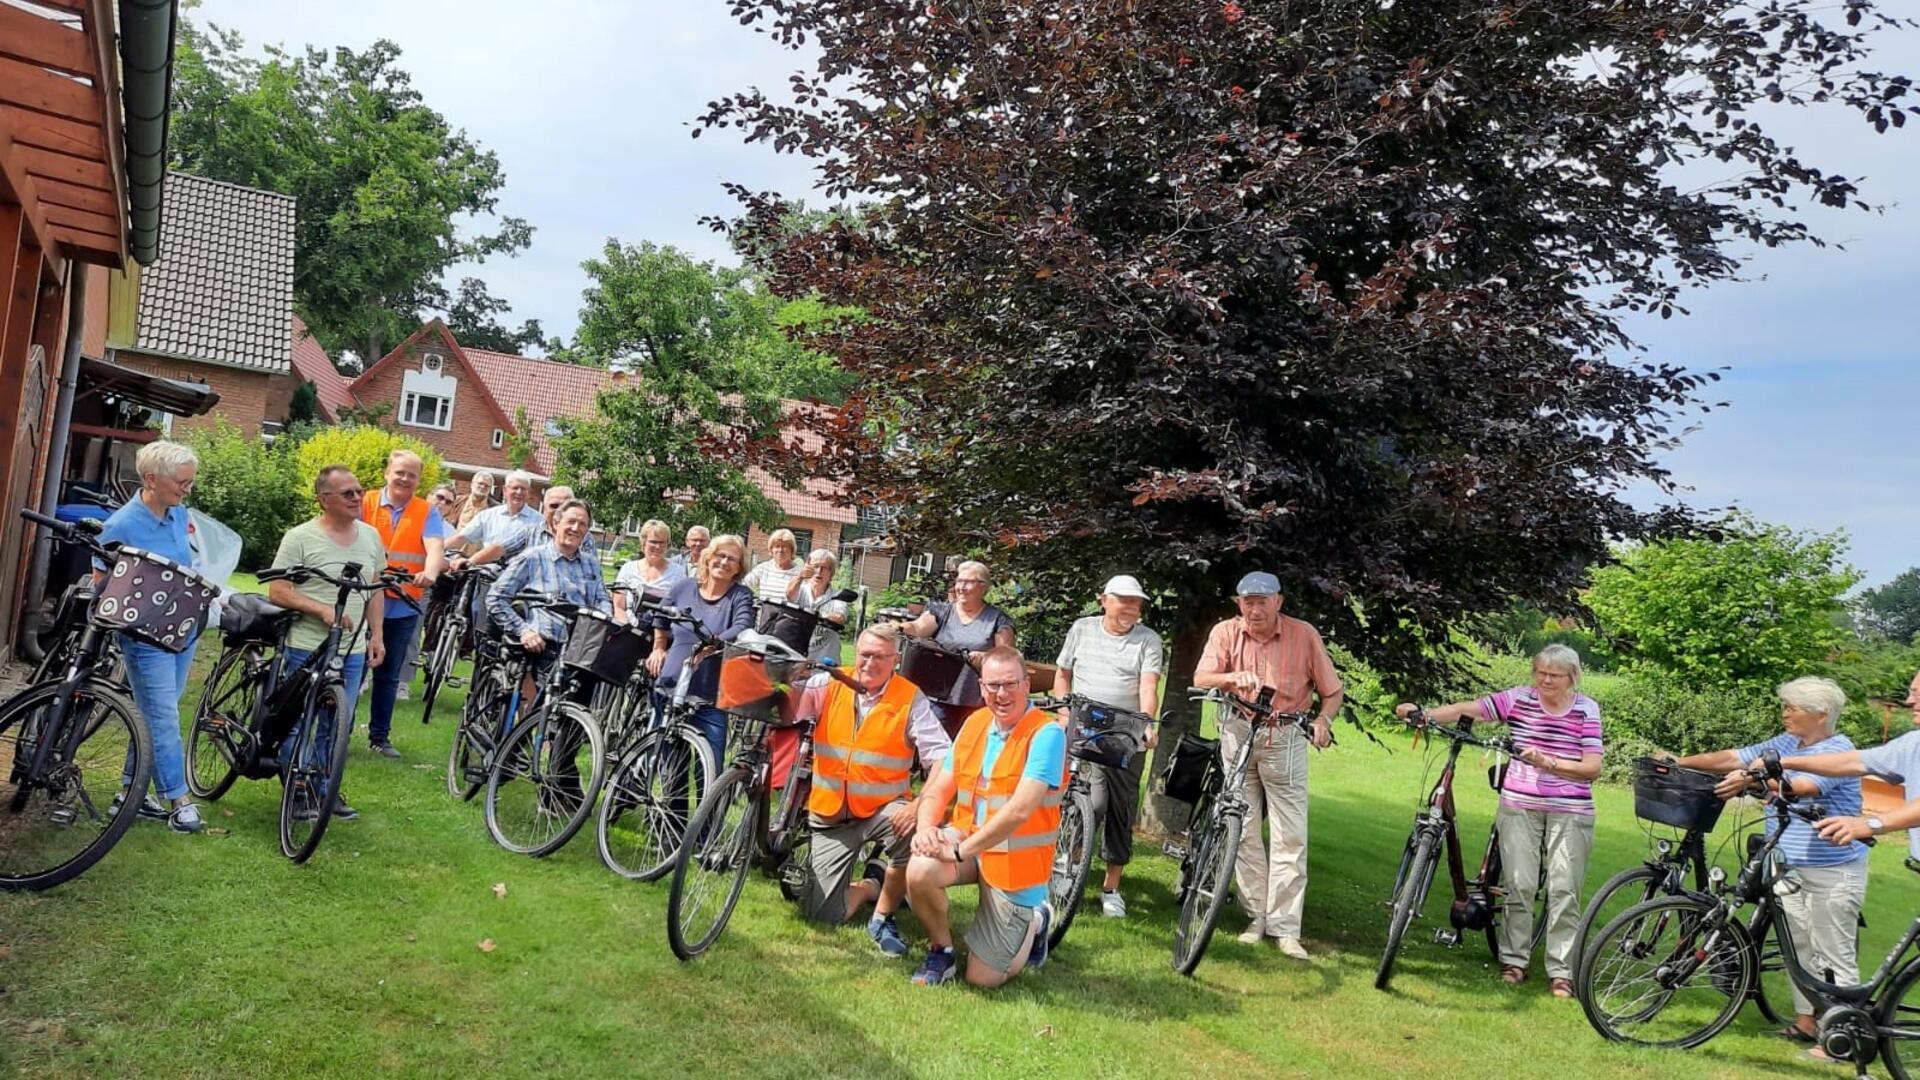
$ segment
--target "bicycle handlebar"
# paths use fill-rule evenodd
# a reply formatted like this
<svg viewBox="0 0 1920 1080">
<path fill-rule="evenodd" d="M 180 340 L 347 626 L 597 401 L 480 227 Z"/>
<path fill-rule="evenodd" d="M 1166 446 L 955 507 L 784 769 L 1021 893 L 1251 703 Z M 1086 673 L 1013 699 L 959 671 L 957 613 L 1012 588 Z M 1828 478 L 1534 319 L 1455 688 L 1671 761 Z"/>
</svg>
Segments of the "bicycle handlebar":
<svg viewBox="0 0 1920 1080">
<path fill-rule="evenodd" d="M 77 522 L 67 522 L 37 512 L 27 508 L 21 508 L 18 512 L 22 518 L 52 531 L 65 541 L 82 545 L 95 554 L 104 556 L 112 554 L 120 545 L 116 542 L 101 543 L 97 538 L 104 526 L 104 522 L 91 518 L 85 518 Z"/>
<path fill-rule="evenodd" d="M 1230 707 L 1243 714 L 1252 726 L 1298 726 L 1305 730 L 1318 719 L 1318 714 L 1306 711 L 1296 712 L 1275 711 L 1269 703 L 1273 690 L 1263 687 L 1259 698 L 1250 700 L 1223 689 L 1205 689 L 1189 687 L 1188 694 L 1190 701 L 1209 701 Z"/>
<path fill-rule="evenodd" d="M 1419 732 L 1436 733 L 1454 742 L 1467 744 L 1515 757 L 1519 757 L 1519 748 L 1512 736 L 1500 736 L 1486 737 L 1474 735 L 1470 730 L 1472 722 L 1471 718 L 1463 718 L 1459 725 L 1447 725 L 1433 721 L 1423 710 L 1418 709 L 1399 720 Z"/>
</svg>

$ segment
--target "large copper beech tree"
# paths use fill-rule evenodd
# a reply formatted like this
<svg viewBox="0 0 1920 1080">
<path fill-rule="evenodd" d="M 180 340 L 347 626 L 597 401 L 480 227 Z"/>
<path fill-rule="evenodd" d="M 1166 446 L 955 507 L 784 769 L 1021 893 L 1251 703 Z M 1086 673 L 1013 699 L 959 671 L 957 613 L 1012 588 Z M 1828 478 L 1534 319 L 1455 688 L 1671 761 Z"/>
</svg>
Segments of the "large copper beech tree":
<svg viewBox="0 0 1920 1080">
<path fill-rule="evenodd" d="M 1667 479 L 1656 457 L 1709 378 L 1637 351 L 1622 322 L 1627 312 L 1677 312 L 1686 288 L 1733 278 L 1742 247 L 1812 241 L 1798 208 L 1863 204 L 1855 187 L 1771 138 L 1761 121 L 1787 105 L 1833 105 L 1834 120 L 1903 126 L 1910 80 L 1870 70 L 1866 46 L 1894 22 L 1869 0 L 1627 0 L 1616 2 L 1261 0 L 732 0 L 735 16 L 815 60 L 775 94 L 752 88 L 712 104 L 696 129 L 726 128 L 814 160 L 824 193 L 861 211 L 800 227 L 779 195 L 736 189 L 746 213 L 726 227 L 767 266 L 775 290 L 866 310 L 812 341 L 860 379 L 811 470 L 846 481 L 857 499 L 901 507 L 906 535 L 942 550 L 988 547 L 997 566 L 1078 607 L 1110 572 L 1130 570 L 1165 595 L 1147 619 L 1173 636 L 1176 689 L 1243 570 L 1272 568 L 1287 585 L 1287 609 L 1410 684 L 1435 672 L 1449 626 L 1516 601 L 1564 609 L 1611 540 L 1649 536 L 1685 523 L 1680 511 L 1642 512 L 1621 499 L 1625 484 Z"/>
</svg>

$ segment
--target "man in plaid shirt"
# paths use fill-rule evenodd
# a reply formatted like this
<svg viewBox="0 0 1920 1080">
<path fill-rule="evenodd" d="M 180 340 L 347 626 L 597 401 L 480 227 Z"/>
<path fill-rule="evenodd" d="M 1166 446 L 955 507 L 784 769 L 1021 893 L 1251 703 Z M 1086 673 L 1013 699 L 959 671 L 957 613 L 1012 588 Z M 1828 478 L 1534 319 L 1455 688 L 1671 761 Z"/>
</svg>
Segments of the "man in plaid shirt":
<svg viewBox="0 0 1920 1080">
<path fill-rule="evenodd" d="M 572 499 L 558 509 L 553 543 L 534 545 L 515 558 L 488 591 L 488 608 L 499 625 L 533 656 L 536 670 L 543 670 L 552 663 L 555 647 L 566 640 L 568 627 L 556 614 L 542 610 L 531 611 L 531 618 L 524 618 L 511 607 L 514 596 L 523 591 L 537 591 L 565 601 L 611 613 L 611 598 L 604 584 L 602 567 L 583 550 L 583 542 L 592 521 L 586 504 Z"/>
</svg>

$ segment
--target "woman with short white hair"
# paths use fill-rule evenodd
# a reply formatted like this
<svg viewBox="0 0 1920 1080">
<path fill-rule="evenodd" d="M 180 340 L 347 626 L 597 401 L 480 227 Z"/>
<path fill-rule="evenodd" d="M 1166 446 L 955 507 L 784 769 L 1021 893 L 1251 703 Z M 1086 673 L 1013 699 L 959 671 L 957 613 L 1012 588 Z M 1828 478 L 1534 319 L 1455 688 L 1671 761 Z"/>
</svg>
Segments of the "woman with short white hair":
<svg viewBox="0 0 1920 1080">
<path fill-rule="evenodd" d="M 1467 716 L 1507 725 L 1519 751 L 1502 776 L 1497 813 L 1505 904 L 1498 932 L 1500 975 L 1509 986 L 1525 981 L 1534 932 L 1534 909 L 1542 867 L 1546 870 L 1547 916 L 1544 950 L 1550 992 L 1556 997 L 1571 997 L 1574 956 L 1580 913 L 1579 899 L 1593 843 L 1594 810 L 1590 785 L 1600 772 L 1603 749 L 1600 709 L 1592 699 L 1577 692 L 1583 666 L 1576 650 L 1555 643 L 1540 650 L 1533 659 L 1530 685 L 1507 689 L 1482 698 L 1426 710 L 1429 722 L 1450 725 Z M 1395 710 L 1403 719 L 1417 708 L 1408 702 Z"/>
<path fill-rule="evenodd" d="M 902 626 L 902 632 L 913 637 L 930 638 L 943 649 L 966 656 L 968 666 L 946 700 L 937 699 L 950 733 L 956 732 L 970 713 L 985 704 L 977 674 L 981 656 L 995 647 L 1012 647 L 1016 629 L 1010 616 L 985 599 L 992 583 L 988 566 L 976 560 L 966 560 L 958 565 L 948 600 L 931 602 L 920 616 Z"/>
<path fill-rule="evenodd" d="M 803 572 L 802 564 L 797 561 L 797 539 L 789 529 L 781 528 L 769 535 L 767 545 L 770 557 L 752 568 L 741 582 L 753 593 L 757 602 L 775 601 L 787 602 L 790 583 Z"/>
<path fill-rule="evenodd" d="M 1844 986 L 1857 981 L 1855 932 L 1867 882 L 1867 847 L 1858 841 L 1828 842 L 1809 822 L 1792 817 L 1775 852 L 1784 865 L 1793 868 L 1804 887 L 1779 901 L 1801 963 L 1810 972 L 1832 971 L 1831 980 Z M 1676 762 L 1683 767 L 1727 774 L 1716 791 L 1723 798 L 1737 797 L 1749 783 L 1743 770 L 1770 749 L 1782 757 L 1842 753 L 1855 749 L 1851 740 L 1834 729 L 1848 698 L 1840 686 L 1828 678 L 1801 676 L 1777 687 L 1783 734 L 1750 746 L 1685 756 Z M 1800 798 L 1818 798 L 1830 816 L 1846 817 L 1861 814 L 1862 796 L 1858 777 L 1825 777 L 1789 770 L 1781 780 Z M 1795 985 L 1792 989 L 1796 1010 L 1795 1022 L 1777 1034 L 1800 1041 L 1813 1043 L 1817 1025 L 1811 1003 Z M 1822 1057 L 1817 1047 L 1809 1054 Z"/>
<path fill-rule="evenodd" d="M 123 791 L 118 798 L 141 798 L 140 816 L 165 821 L 174 832 L 202 832 L 204 823 L 188 796 L 179 706 L 194 655 L 194 641 L 189 641 L 181 652 L 174 653 L 123 634 L 119 642 L 135 703 L 149 729 L 154 755 L 152 786 L 158 797 Z M 184 503 L 196 480 L 199 459 L 190 446 L 158 439 L 141 448 L 134 462 L 141 486 L 139 494 L 107 518 L 98 539 L 144 550 L 189 568 L 194 562 L 188 539 L 188 512 Z M 104 572 L 108 567 L 96 559 L 95 569 Z"/>
<path fill-rule="evenodd" d="M 809 643 L 808 655 L 813 658 L 830 657 L 838 664 L 842 649 L 841 631 L 845 626 L 849 612 L 847 604 L 835 599 L 834 577 L 837 571 L 837 558 L 831 550 L 825 547 L 812 549 L 806 561 L 805 570 L 794 577 L 788 588 L 786 600 L 821 616 Z"/>
</svg>

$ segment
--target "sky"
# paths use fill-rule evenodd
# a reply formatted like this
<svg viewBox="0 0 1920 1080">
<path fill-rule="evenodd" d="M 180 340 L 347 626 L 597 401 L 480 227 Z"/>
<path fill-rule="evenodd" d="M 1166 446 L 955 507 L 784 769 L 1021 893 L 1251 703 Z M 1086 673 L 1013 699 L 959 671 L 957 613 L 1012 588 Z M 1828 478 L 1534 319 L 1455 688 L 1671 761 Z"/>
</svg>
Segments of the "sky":
<svg viewBox="0 0 1920 1080">
<path fill-rule="evenodd" d="M 514 306 L 512 321 L 538 317 L 549 334 L 571 335 L 586 279 L 579 266 L 610 238 L 674 245 L 703 258 L 731 261 L 727 246 L 698 219 L 736 213 L 722 182 L 804 196 L 812 184 L 805 162 L 719 131 L 691 139 L 691 123 L 711 99 L 750 86 L 778 89 L 797 58 L 728 17 L 726 0 L 553 0 L 537 5 L 480 0 L 298 0 L 207 0 L 189 17 L 239 31 L 250 44 L 366 46 L 380 36 L 393 40 L 426 101 L 500 157 L 507 180 L 498 208 L 536 226 L 531 250 L 454 273 L 474 273 Z M 1804 219 L 1837 247 L 1747 251 L 1746 279 L 1690 295 L 1690 314 L 1631 326 L 1653 359 L 1699 370 L 1728 369 L 1707 398 L 1728 405 L 1693 419 L 1699 427 L 1665 458 L 1688 504 L 1701 508 L 1740 507 L 1762 519 L 1803 530 L 1848 532 L 1851 560 L 1872 587 L 1920 561 L 1920 497 L 1906 493 L 1917 457 L 1903 437 L 1907 410 L 1920 396 L 1920 363 L 1911 326 L 1920 304 L 1920 123 L 1883 136 L 1839 109 L 1762 116 L 1770 130 L 1827 171 L 1862 179 L 1863 197 L 1884 213 L 1809 211 Z M 1920 77 L 1920 31 L 1885 36 L 1876 66 Z M 1639 487 L 1631 497 L 1649 506 L 1663 496 Z"/>
</svg>

